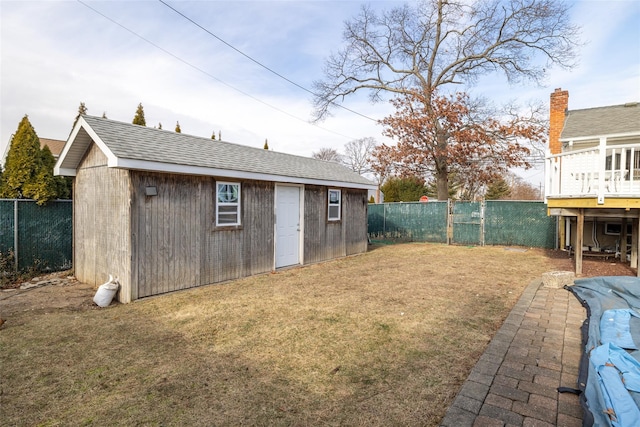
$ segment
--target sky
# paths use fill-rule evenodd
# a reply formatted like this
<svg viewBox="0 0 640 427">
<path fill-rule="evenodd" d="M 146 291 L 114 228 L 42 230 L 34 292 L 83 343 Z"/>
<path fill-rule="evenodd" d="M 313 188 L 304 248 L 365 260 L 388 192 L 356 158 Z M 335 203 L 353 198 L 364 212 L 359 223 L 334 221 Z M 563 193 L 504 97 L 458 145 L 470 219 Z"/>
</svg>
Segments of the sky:
<svg viewBox="0 0 640 427">
<path fill-rule="evenodd" d="M 321 123 L 312 124 L 312 95 L 304 89 L 311 90 L 313 81 L 322 79 L 325 59 L 341 47 L 344 22 L 356 16 L 363 1 L 165 1 L 208 31 L 201 29 L 159 1 L 0 1 L 0 157 L 25 113 L 40 137 L 67 140 L 81 101 L 86 105 L 89 114 L 131 123 L 139 103 L 143 104 L 147 125 L 173 131 L 178 121 L 183 133 L 210 138 L 214 131 L 226 141 L 262 148 L 266 139 L 271 150 L 305 156 L 326 147 L 341 151 L 348 141 L 372 136 L 380 143 L 391 143 L 376 121 L 393 112 L 388 102 L 371 104 L 365 94 L 347 98 L 344 105 L 368 118 L 340 109 Z M 471 92 L 497 102 L 540 100 L 547 104 L 551 93 L 556 87 L 570 91 L 569 109 L 579 109 L 640 101 L 640 0 L 579 0 L 572 3 L 571 20 L 583 29 L 579 65 L 571 71 L 551 69 L 543 87 L 528 85 L 509 86 L 500 76 L 486 76 Z M 544 171 L 539 167 L 521 175 L 535 186 L 544 179 Z M 369 1 L 374 9 L 389 9 L 400 2 Z M 254 62 L 259 62 L 299 85 L 293 85 Z"/>
</svg>

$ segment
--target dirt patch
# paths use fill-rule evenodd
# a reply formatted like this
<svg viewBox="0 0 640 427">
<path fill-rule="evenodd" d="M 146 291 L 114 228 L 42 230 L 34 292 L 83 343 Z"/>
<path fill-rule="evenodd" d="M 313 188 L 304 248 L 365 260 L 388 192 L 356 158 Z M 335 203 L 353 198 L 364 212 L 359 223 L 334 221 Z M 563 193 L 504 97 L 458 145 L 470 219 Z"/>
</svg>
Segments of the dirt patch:
<svg viewBox="0 0 640 427">
<path fill-rule="evenodd" d="M 13 321 L 21 314 L 35 314 L 46 313 L 58 310 L 80 311 L 99 308 L 91 301 L 96 290 L 93 286 L 77 281 L 70 271 L 65 271 L 39 276 L 27 282 L 17 283 L 12 287 L 0 290 L 0 315 L 3 319 Z"/>
<path fill-rule="evenodd" d="M 623 263 L 617 260 L 583 257 L 583 273 L 580 277 L 613 276 L 636 276 L 636 269 L 632 269 L 627 263 Z M 575 262 L 573 257 L 569 257 L 568 251 L 552 250 L 546 251 L 547 256 L 557 264 L 559 270 L 575 271 Z"/>
</svg>

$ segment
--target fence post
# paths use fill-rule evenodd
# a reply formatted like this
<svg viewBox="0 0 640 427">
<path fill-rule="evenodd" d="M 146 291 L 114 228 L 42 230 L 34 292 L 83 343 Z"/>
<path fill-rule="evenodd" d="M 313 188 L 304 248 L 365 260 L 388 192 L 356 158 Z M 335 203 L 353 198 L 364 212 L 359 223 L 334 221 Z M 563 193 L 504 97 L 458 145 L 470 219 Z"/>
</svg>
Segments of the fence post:
<svg viewBox="0 0 640 427">
<path fill-rule="evenodd" d="M 386 204 L 383 204 L 383 237 L 386 238 Z"/>
<path fill-rule="evenodd" d="M 447 199 L 447 222 L 446 237 L 446 241 L 447 245 L 451 245 L 451 242 L 453 234 L 453 204 L 451 199 Z"/>
<path fill-rule="evenodd" d="M 14 268 L 17 273 L 18 270 L 18 254 L 19 256 L 18 247 L 18 201 L 16 198 L 14 201 Z"/>
<path fill-rule="evenodd" d="M 483 199 L 480 203 L 480 244 L 481 246 L 485 246 L 485 211 L 486 213 L 485 206 L 485 200 Z"/>
</svg>

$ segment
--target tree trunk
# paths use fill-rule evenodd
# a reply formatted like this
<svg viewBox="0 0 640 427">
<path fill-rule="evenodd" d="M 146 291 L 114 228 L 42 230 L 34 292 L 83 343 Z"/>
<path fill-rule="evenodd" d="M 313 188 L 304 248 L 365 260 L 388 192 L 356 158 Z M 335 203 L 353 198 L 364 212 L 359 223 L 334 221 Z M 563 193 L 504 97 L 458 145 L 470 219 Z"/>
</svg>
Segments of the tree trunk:
<svg viewBox="0 0 640 427">
<path fill-rule="evenodd" d="M 449 196 L 448 175 L 448 171 L 446 167 L 439 167 L 436 173 L 437 197 L 438 201 L 444 201 L 448 200 Z"/>
<path fill-rule="evenodd" d="M 436 135 L 435 135 L 437 143 L 435 164 L 437 191 L 437 196 L 439 201 L 444 201 L 448 200 L 449 196 L 448 173 L 449 171 L 448 161 L 447 163 L 448 155 L 447 150 L 449 137 L 434 114 L 434 127 L 436 131 Z M 428 107 L 430 114 L 434 113 L 431 106 Z"/>
</svg>

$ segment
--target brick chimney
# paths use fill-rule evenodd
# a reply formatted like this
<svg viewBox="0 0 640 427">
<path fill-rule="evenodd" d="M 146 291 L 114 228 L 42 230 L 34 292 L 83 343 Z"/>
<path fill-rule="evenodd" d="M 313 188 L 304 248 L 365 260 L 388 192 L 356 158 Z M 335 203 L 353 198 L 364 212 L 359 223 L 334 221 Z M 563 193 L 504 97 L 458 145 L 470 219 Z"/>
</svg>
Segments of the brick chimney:
<svg viewBox="0 0 640 427">
<path fill-rule="evenodd" d="M 562 150 L 562 145 L 560 141 L 560 136 L 564 126 L 565 117 L 568 107 L 569 91 L 564 91 L 560 88 L 557 88 L 550 96 L 550 111 L 549 134 L 549 149 L 552 154 L 559 154 Z"/>
</svg>

